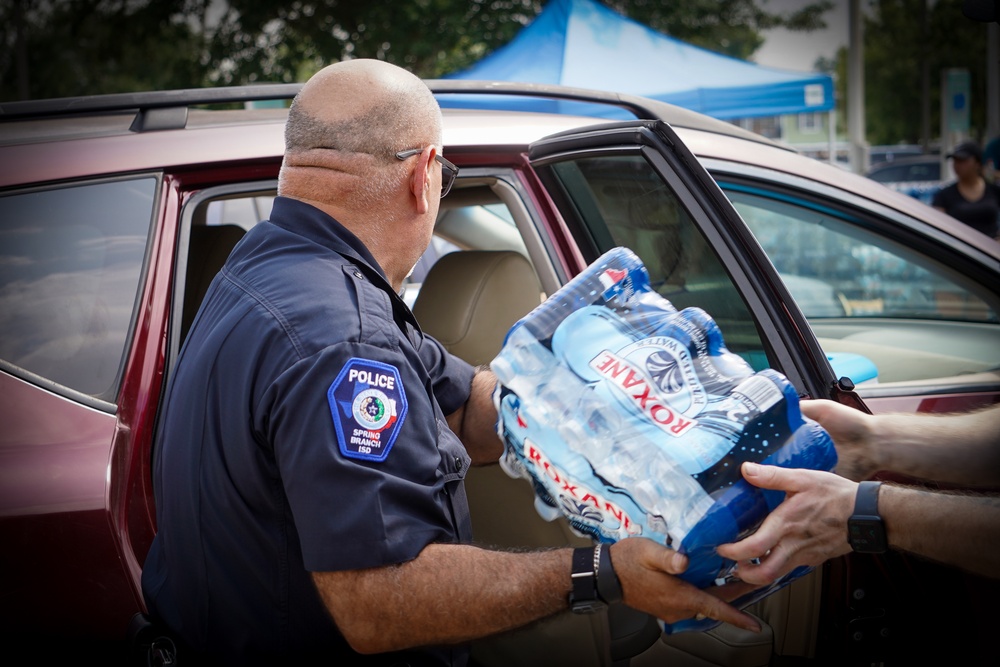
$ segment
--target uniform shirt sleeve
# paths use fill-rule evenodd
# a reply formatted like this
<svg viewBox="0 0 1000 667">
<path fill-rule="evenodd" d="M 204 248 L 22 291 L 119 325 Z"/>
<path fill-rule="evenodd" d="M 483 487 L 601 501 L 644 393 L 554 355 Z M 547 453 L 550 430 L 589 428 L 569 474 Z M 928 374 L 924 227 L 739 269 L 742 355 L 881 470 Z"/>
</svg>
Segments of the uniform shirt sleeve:
<svg viewBox="0 0 1000 667">
<path fill-rule="evenodd" d="M 471 391 L 471 387 L 474 371 L 473 367 L 463 360 L 451 354 L 433 337 L 424 335 L 419 351 L 420 357 L 431 378 L 434 392 L 445 416 L 452 414 L 468 401 Z"/>
<path fill-rule="evenodd" d="M 448 485 L 453 482 L 456 456 L 465 457 L 461 462 L 467 468 L 467 455 L 447 426 L 433 395 L 422 360 L 412 348 L 404 349 L 353 343 L 338 343 L 298 362 L 276 380 L 260 413 L 269 415 L 261 426 L 272 444 L 280 476 L 274 483 L 283 485 L 302 550 L 304 567 L 311 571 L 345 570 L 399 563 L 415 558 L 428 543 L 456 541 Z M 373 390 L 384 407 L 394 400 L 399 424 L 380 433 L 383 458 L 366 457 L 360 443 L 367 437 L 364 397 L 358 398 L 363 390 Z M 395 376 L 390 390 L 385 382 L 369 387 L 357 383 L 360 375 L 349 378 L 344 369 L 365 371 L 377 368 Z M 437 381 L 444 384 L 443 394 L 459 394 L 448 372 L 441 372 Z M 444 359 L 445 367 L 456 367 L 453 361 Z"/>
</svg>

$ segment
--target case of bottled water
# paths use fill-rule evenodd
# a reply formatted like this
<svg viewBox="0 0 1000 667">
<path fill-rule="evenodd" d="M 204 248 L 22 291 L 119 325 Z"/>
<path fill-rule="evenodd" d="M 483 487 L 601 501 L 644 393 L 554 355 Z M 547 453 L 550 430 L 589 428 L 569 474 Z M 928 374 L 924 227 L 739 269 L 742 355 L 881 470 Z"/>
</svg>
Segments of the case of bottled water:
<svg viewBox="0 0 1000 667">
<path fill-rule="evenodd" d="M 797 392 L 782 374 L 769 369 L 755 372 L 743 358 L 727 349 L 720 329 L 708 314 L 697 307 L 680 310 L 650 288 L 649 276 L 638 257 L 625 248 L 611 250 L 512 327 L 492 367 L 499 380 L 494 398 L 499 412 L 498 430 L 506 445 L 501 464 L 508 475 L 530 479 L 536 492 L 536 509 L 548 520 L 563 515 L 576 532 L 608 544 L 634 535 L 650 538 L 689 556 L 689 567 L 681 577 L 702 589 L 732 579 L 734 563 L 716 554 L 715 547 L 750 534 L 783 499 L 783 493 L 758 489 L 741 479 L 740 464 L 745 461 L 798 468 L 833 470 L 837 457 L 829 435 L 816 423 L 801 416 Z M 747 605 L 809 571 L 801 567 L 767 589 L 758 590 L 735 603 Z M 709 619 L 661 626 L 668 632 L 708 629 L 718 623 Z"/>
</svg>

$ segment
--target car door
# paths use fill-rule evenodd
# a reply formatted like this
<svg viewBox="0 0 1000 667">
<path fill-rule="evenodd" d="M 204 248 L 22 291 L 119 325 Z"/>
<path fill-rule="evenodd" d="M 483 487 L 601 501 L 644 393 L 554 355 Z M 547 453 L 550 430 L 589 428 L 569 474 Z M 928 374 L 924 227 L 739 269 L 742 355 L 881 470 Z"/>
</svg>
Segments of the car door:
<svg viewBox="0 0 1000 667">
<path fill-rule="evenodd" d="M 706 310 L 720 325 L 728 347 L 748 361 L 757 371 L 768 366 L 783 372 L 804 396 L 829 397 L 843 394 L 807 322 L 761 248 L 725 196 L 667 124 L 657 121 L 634 121 L 563 133 L 533 143 L 529 152 L 532 165 L 560 214 L 585 264 L 615 246 L 627 246 L 642 259 L 658 292 L 679 308 L 696 305 Z"/>
<path fill-rule="evenodd" d="M 149 173 L 9 190 L 0 197 L 0 384 L 0 539 L 4 546 L 0 564 L 5 572 L 2 620 L 5 635 L 46 634 L 81 637 L 83 641 L 119 640 L 133 611 L 140 609 L 139 591 L 132 584 L 139 568 L 125 545 L 128 533 L 148 530 L 148 520 L 128 513 L 141 503 L 127 503 L 129 477 L 122 475 L 135 451 L 129 444 L 142 436 L 136 430 L 135 368 L 150 346 L 146 346 L 148 311 L 141 307 L 151 283 L 156 212 L 163 185 L 158 174 Z"/>
<path fill-rule="evenodd" d="M 666 125 L 656 122 L 636 122 L 561 134 L 534 143 L 530 151 L 531 163 L 563 217 L 580 255 L 587 263 L 617 244 L 628 246 L 645 262 L 656 290 L 678 307 L 701 306 L 719 323 L 728 347 L 759 369 L 768 366 L 783 372 L 804 396 L 832 398 L 867 410 L 850 380 L 839 380 L 829 359 L 793 294 L 802 288 L 789 289 L 747 225 L 722 197 L 721 191 Z M 939 600 L 980 610 L 963 574 L 892 553 L 880 556 L 851 555 L 833 560 L 823 568 L 822 619 L 816 639 L 817 655 L 851 664 L 902 656 L 943 655 L 954 648 L 948 640 L 915 635 L 920 600 Z M 961 287 L 969 282 L 956 277 L 951 285 Z M 875 401 L 880 398 L 877 390 L 870 391 Z M 975 647 L 965 653 L 974 657 Z"/>
</svg>

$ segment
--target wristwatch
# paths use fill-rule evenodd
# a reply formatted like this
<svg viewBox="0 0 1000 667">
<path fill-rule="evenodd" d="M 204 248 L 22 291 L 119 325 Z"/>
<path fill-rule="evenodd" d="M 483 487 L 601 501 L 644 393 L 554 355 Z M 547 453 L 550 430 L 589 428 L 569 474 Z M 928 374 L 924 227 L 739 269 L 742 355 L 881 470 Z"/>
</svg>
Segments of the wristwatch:
<svg viewBox="0 0 1000 667">
<path fill-rule="evenodd" d="M 848 519 L 848 541 L 854 552 L 863 553 L 884 553 L 888 548 L 885 527 L 878 511 L 878 495 L 882 482 L 872 481 L 863 481 L 858 486 L 853 515 Z"/>
<path fill-rule="evenodd" d="M 607 605 L 620 602 L 622 598 L 622 590 L 610 558 L 610 552 L 599 543 L 594 548 L 586 547 L 574 549 L 572 561 L 572 589 L 569 598 L 571 609 L 574 613 L 583 614 L 595 613 Z"/>
</svg>

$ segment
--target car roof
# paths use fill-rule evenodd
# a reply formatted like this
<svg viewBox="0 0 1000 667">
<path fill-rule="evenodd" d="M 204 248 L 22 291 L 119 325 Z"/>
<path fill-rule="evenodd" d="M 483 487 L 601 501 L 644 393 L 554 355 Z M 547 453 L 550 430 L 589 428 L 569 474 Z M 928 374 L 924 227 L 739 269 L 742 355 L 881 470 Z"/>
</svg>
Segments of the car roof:
<svg viewBox="0 0 1000 667">
<path fill-rule="evenodd" d="M 300 83 L 92 96 L 0 104 L 0 142 L 7 168 L 0 170 L 0 187 L 209 164 L 234 163 L 249 160 L 281 160 L 287 111 L 283 104 L 301 88 Z M 486 95 L 492 100 L 532 97 L 591 103 L 624 109 L 639 118 L 659 118 L 672 126 L 696 157 L 739 164 L 806 178 L 891 207 L 978 246 L 983 240 L 949 217 L 867 178 L 799 154 L 789 147 L 720 120 L 662 102 L 636 96 L 541 84 L 439 80 L 426 82 L 440 99 Z M 608 122 L 607 118 L 490 108 L 454 108 L 444 105 L 444 138 L 446 150 L 492 147 L 524 147 L 545 136 Z M 210 109 L 204 106 L 226 104 L 255 108 Z M 988 247 L 989 254 L 1000 256 L 995 248 Z M 279 109 L 266 104 L 278 100 Z"/>
<path fill-rule="evenodd" d="M 283 104 L 300 90 L 300 83 L 132 93 L 0 103 L 0 147 L 4 147 L 5 163 L 19 167 L 0 173 L 0 187 L 97 175 L 280 156 L 283 148 L 283 126 L 288 113 Z M 774 143 L 739 127 L 685 109 L 646 98 L 553 85 L 444 80 L 426 82 L 439 97 L 476 95 L 495 106 L 498 95 L 504 99 L 542 98 L 582 102 L 629 112 L 638 118 L 660 118 L 675 126 L 700 128 L 765 144 Z M 596 117 L 512 111 L 494 108 L 478 109 L 445 109 L 445 141 L 449 147 L 525 146 L 545 136 L 607 121 Z M 238 108 L 213 109 L 222 104 Z"/>
</svg>

